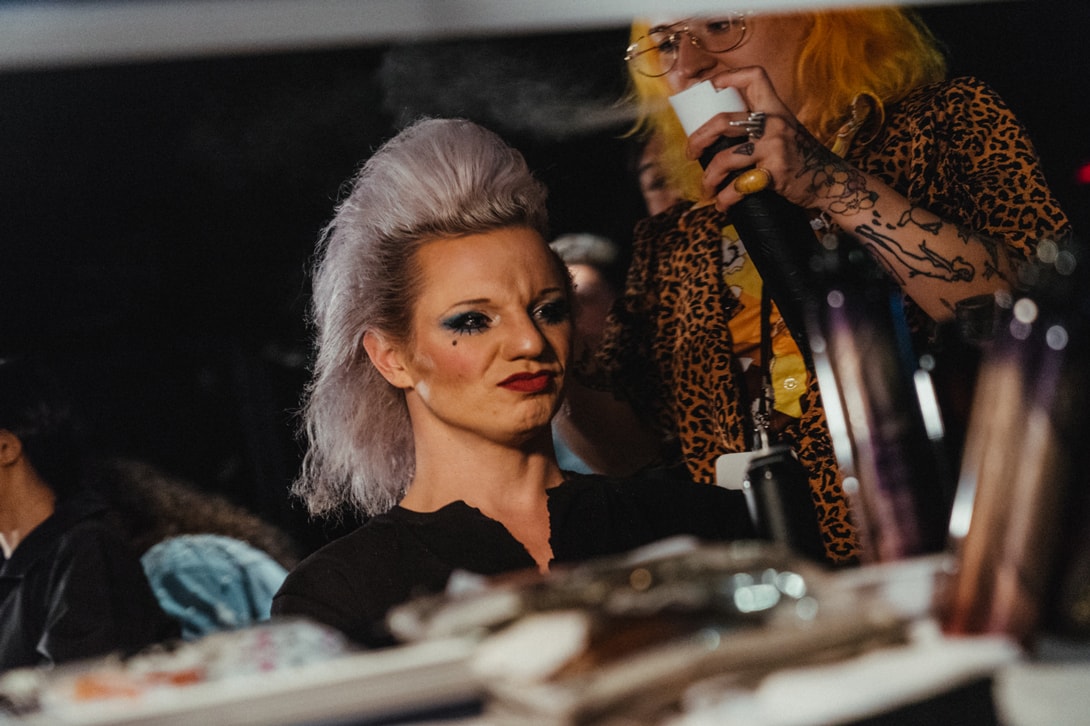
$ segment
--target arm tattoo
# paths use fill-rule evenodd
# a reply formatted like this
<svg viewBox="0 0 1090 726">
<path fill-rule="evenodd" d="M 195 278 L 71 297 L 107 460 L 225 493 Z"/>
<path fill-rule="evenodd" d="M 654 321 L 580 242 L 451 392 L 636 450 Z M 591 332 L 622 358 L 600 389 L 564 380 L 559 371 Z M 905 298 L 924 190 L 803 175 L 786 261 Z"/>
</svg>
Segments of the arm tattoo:
<svg viewBox="0 0 1090 726">
<path fill-rule="evenodd" d="M 974 279 L 975 273 L 973 266 L 960 256 L 949 260 L 928 248 L 926 239 L 921 240 L 918 253 L 909 252 L 894 239 L 881 233 L 869 224 L 862 224 L 854 229 L 855 233 L 872 246 L 886 251 L 906 267 L 910 278 L 922 275 L 950 282 L 966 282 Z"/>
<path fill-rule="evenodd" d="M 796 129 L 796 144 L 803 157 L 803 167 L 797 177 L 808 181 L 814 202 L 822 203 L 830 213 L 847 216 L 870 210 L 871 222 L 858 224 L 853 230 L 877 257 L 893 279 L 903 284 L 904 273 L 893 269 L 892 260 L 900 262 L 907 271 L 907 277 L 925 276 L 950 282 L 968 282 L 976 279 L 977 271 L 961 254 L 950 258 L 929 247 L 929 237 L 938 236 L 947 223 L 930 215 L 924 220 L 921 208 L 909 207 L 895 223 L 884 222 L 875 207 L 879 193 L 867 187 L 867 178 L 863 173 L 819 143 L 801 124 Z M 958 226 L 958 236 L 966 246 L 977 244 L 983 248 L 988 258 L 981 273 L 986 280 L 1001 274 L 1002 244 Z M 882 233 L 882 229 L 890 231 L 903 230 L 923 232 L 916 250 L 904 247 L 895 237 Z M 882 251 L 892 259 L 885 260 Z"/>
<path fill-rule="evenodd" d="M 865 176 L 857 169 L 827 149 L 800 125 L 796 129 L 796 144 L 803 156 L 803 169 L 797 174 L 800 179 L 809 177 L 809 186 L 816 200 L 828 201 L 828 211 L 835 214 L 850 215 L 872 208 L 877 197 L 877 193 L 867 188 Z"/>
<path fill-rule="evenodd" d="M 1001 276 L 1000 265 L 1001 243 L 987 237 L 975 233 L 960 225 L 955 225 L 957 235 L 964 245 L 976 244 L 986 253 L 987 257 L 981 274 L 985 280 L 989 280 L 997 276 Z M 896 225 L 886 225 L 888 229 L 906 228 L 910 226 L 918 228 L 931 235 L 938 235 L 947 224 L 940 219 L 935 219 L 931 221 L 918 219 L 915 214 L 923 211 L 915 207 L 911 207 L 902 214 Z M 975 275 L 970 273 L 968 277 L 957 279 L 971 280 Z M 925 251 L 926 240 L 921 245 L 921 250 Z M 954 261 L 963 259 L 959 257 Z"/>
<path fill-rule="evenodd" d="M 913 212 L 922 211 L 915 207 L 909 207 L 909 209 L 902 214 L 896 225 L 897 228 L 904 228 L 910 225 L 917 227 L 932 235 L 938 235 L 943 226 L 943 222 L 938 219 L 931 221 L 918 220 L 913 217 Z M 891 224 L 890 229 L 894 228 Z"/>
<path fill-rule="evenodd" d="M 883 223 L 881 215 L 875 211 L 871 214 L 871 223 L 863 223 L 855 228 L 855 233 L 874 251 L 883 251 L 905 267 L 909 278 L 923 276 L 953 282 L 968 282 L 977 276 L 977 270 L 960 255 L 952 259 L 942 256 L 928 246 L 928 236 L 932 237 L 942 231 L 945 222 L 940 219 L 918 219 L 913 216 L 913 211 L 922 211 L 915 207 L 909 207 L 896 223 Z M 911 251 L 890 235 L 881 233 L 882 228 L 889 231 L 902 230 L 916 230 L 924 232 L 915 251 Z M 892 262 L 886 262 L 886 269 L 893 271 Z M 899 273 L 894 279 L 904 280 Z"/>
</svg>

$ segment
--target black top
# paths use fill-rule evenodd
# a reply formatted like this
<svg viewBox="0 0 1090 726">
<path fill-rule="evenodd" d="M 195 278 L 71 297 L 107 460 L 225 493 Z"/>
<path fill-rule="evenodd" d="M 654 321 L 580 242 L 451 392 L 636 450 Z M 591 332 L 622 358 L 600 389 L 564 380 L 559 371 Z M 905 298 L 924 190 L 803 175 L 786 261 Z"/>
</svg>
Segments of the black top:
<svg viewBox="0 0 1090 726">
<path fill-rule="evenodd" d="M 103 502 L 84 494 L 58 503 L 55 513 L 30 532 L 8 559 L 0 561 L 0 669 L 28 666 L 42 666 L 114 652 L 130 653 L 156 642 L 180 636 L 178 625 L 163 612 L 149 586 L 137 556 L 106 518 L 108 509 Z"/>
<path fill-rule="evenodd" d="M 393 644 L 384 622 L 387 610 L 416 596 L 441 592 L 455 569 L 489 576 L 536 566 L 531 554 L 499 523 L 459 500 L 431 513 L 419 513 L 396 507 L 310 555 L 293 570 L 273 600 L 274 615 L 302 615 L 335 627 L 360 644 L 376 647 Z M 570 479 L 547 492 L 554 563 L 576 563 L 600 556 L 618 554 L 670 536 L 686 534 L 706 540 L 722 541 L 752 536 L 752 527 L 741 494 L 712 486 L 672 480 L 612 479 L 595 475 L 569 474 Z"/>
</svg>

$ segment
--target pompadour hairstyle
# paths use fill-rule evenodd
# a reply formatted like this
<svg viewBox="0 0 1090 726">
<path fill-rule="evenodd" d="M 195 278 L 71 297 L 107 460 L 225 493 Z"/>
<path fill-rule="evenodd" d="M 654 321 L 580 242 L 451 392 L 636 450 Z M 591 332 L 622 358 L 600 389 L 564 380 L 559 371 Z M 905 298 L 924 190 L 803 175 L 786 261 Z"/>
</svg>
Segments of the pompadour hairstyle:
<svg viewBox="0 0 1090 726">
<path fill-rule="evenodd" d="M 492 132 L 469 121 L 457 119 L 424 119 L 412 124 L 378 149 L 363 165 L 318 242 L 313 280 L 312 320 L 316 337 L 316 354 L 302 409 L 302 432 L 308 446 L 293 492 L 304 500 L 312 515 L 338 514 L 349 508 L 370 516 L 386 511 L 399 502 L 415 471 L 415 451 L 404 393 L 387 382 L 373 366 L 362 345 L 364 334 L 371 329 L 398 343 L 412 341 L 411 316 L 419 293 L 419 277 L 414 254 L 426 242 L 514 227 L 529 227 L 547 239 L 546 189 L 531 173 L 523 157 Z"/>
</svg>

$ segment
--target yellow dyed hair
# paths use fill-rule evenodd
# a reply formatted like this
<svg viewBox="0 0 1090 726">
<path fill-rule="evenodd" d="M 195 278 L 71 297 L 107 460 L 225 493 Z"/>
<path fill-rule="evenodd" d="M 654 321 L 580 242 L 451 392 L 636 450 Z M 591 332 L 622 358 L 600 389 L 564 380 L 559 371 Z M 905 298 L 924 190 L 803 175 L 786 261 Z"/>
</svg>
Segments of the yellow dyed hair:
<svg viewBox="0 0 1090 726">
<path fill-rule="evenodd" d="M 796 82 L 805 93 L 801 109 L 793 109 L 801 122 L 822 142 L 831 147 L 837 131 L 849 119 L 852 100 L 862 93 L 876 100 L 879 108 L 900 99 L 917 86 L 942 79 L 946 72 L 945 59 L 936 40 L 914 11 L 903 8 L 868 8 L 864 9 L 807 11 L 801 14 L 811 18 L 811 30 L 801 50 L 796 71 Z M 685 157 L 686 136 L 667 100 L 670 93 L 665 77 L 651 78 L 638 74 L 630 67 L 631 95 L 638 108 L 638 120 L 634 131 L 642 135 L 661 134 L 665 143 L 661 162 L 668 179 L 686 199 L 697 200 L 701 197 L 699 165 Z M 648 22 L 636 21 L 631 32 L 633 42 L 648 32 Z M 751 22 L 760 23 L 764 19 L 759 15 Z"/>
</svg>

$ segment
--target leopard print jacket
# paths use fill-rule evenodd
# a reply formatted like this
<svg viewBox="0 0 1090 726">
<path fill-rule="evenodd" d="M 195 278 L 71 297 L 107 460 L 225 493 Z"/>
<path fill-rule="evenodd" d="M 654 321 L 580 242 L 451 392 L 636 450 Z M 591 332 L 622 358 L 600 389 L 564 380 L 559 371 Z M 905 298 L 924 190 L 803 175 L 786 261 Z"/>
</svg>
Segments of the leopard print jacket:
<svg viewBox="0 0 1090 726">
<path fill-rule="evenodd" d="M 623 395 L 662 435 L 698 482 L 714 483 L 718 455 L 747 449 L 749 419 L 743 380 L 734 356 L 728 322 L 737 304 L 721 276 L 721 232 L 725 217 L 710 206 L 692 208 L 684 202 L 637 225 L 625 293 L 613 308 L 603 343 L 595 358 L 588 383 Z M 1026 256 L 1043 236 L 1057 237 L 1067 230 L 1068 222 L 1047 186 L 1030 139 L 1004 102 L 980 80 L 964 78 L 921 87 L 899 102 L 887 106 L 884 126 L 872 140 L 849 149 L 845 157 L 862 169 L 886 181 L 915 204 L 976 231 L 999 239 Z M 781 433 L 781 440 L 794 446 L 807 471 L 830 562 L 839 563 L 857 560 L 860 549 L 835 459 L 816 378 L 811 371 L 809 388 L 802 400 L 802 414 Z M 921 327 L 930 322 L 907 300 L 914 326 Z"/>
</svg>

